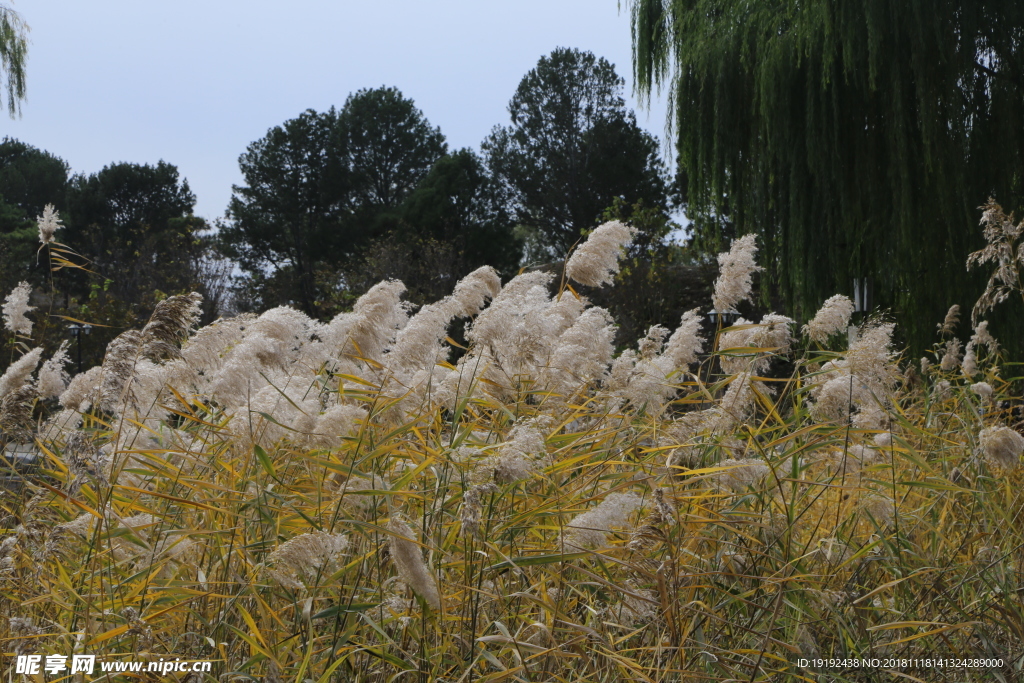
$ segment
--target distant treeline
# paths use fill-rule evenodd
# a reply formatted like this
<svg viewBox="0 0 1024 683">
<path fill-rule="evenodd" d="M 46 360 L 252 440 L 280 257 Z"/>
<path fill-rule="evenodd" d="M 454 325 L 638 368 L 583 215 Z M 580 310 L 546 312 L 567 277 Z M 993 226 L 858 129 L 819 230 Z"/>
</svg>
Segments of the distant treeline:
<svg viewBox="0 0 1024 683">
<path fill-rule="evenodd" d="M 50 313 L 44 339 L 48 347 L 67 337 L 68 317 L 96 324 L 81 343 L 86 363 L 96 363 L 107 341 L 126 327 L 139 324 L 168 295 L 198 290 L 204 297 L 204 323 L 223 314 L 290 305 L 321 319 L 335 315 L 382 278 L 398 278 L 406 284 L 410 301 L 419 305 L 445 296 L 457 280 L 482 264 L 494 265 L 506 278 L 524 267 L 556 267 L 581 237 L 605 219 L 629 220 L 642 230 L 621 276 L 631 284 L 602 301 L 625 323 L 619 333 L 623 342 L 641 336 L 650 324 L 675 325 L 692 292 L 707 279 L 689 248 L 668 237 L 682 232 L 670 218 L 686 200 L 660 158 L 658 140 L 640 128 L 622 96 L 623 81 L 610 63 L 587 52 L 559 47 L 525 75 L 509 103 L 510 124 L 496 125 L 477 150 L 449 149 L 441 130 L 395 87 L 364 89 L 349 95 L 341 107 L 322 112 L 308 110 L 274 128 L 248 146 L 238 160 L 245 185 L 235 187 L 224 217 L 211 225 L 193 214 L 196 198 L 173 164 L 112 163 L 96 173 L 71 175 L 68 164 L 55 154 L 7 137 L 0 145 L 0 291 L 6 293 L 23 280 L 35 287 L 34 304 Z M 57 207 L 64 225 L 56 239 L 80 254 L 90 273 L 75 269 L 48 271 L 49 256 L 41 252 L 35 221 L 48 203 Z"/>
</svg>

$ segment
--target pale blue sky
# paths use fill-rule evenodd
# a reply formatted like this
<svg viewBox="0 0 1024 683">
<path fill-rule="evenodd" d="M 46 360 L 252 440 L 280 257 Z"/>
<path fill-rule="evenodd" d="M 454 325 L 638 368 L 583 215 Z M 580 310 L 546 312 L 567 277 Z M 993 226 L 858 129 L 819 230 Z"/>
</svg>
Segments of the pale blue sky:
<svg viewBox="0 0 1024 683">
<path fill-rule="evenodd" d="M 320 110 L 342 105 L 348 93 L 363 87 L 396 86 L 446 135 L 450 148 L 478 145 L 495 124 L 508 124 L 506 107 L 521 77 L 556 46 L 575 47 L 609 59 L 626 81 L 627 100 L 633 107 L 629 13 L 614 0 L 520 0 L 516 2 L 394 0 L 390 2 L 225 0 L 93 0 L 15 0 L 13 6 L 31 27 L 27 79 L 28 97 L 19 120 L 1 119 L 2 135 L 12 136 L 65 158 L 75 172 L 95 172 L 110 162 L 154 163 L 161 159 L 177 165 L 198 198 L 196 213 L 210 219 L 223 215 L 233 184 L 242 182 L 236 160 L 249 143 L 308 108 Z M 655 100 L 649 112 L 637 110 L 639 124 L 664 139 L 665 100 Z"/>
</svg>

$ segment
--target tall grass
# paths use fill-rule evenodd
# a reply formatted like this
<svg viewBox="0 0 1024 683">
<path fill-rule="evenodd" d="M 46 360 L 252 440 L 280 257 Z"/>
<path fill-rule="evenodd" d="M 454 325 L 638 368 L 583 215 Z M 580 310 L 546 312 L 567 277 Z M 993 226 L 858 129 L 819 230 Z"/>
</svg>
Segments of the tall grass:
<svg viewBox="0 0 1024 683">
<path fill-rule="evenodd" d="M 816 325 L 814 342 L 780 316 L 707 331 L 704 353 L 694 314 L 684 318 L 678 335 L 654 329 L 635 349 L 611 358 L 610 318 L 585 304 L 567 283 L 553 295 L 541 274 L 524 274 L 502 287 L 484 268 L 465 280 L 451 297 L 410 317 L 396 283 L 384 283 L 328 326 L 282 308 L 193 331 L 193 298 L 170 299 L 145 330 L 118 338 L 100 369 L 79 376 L 61 398 L 15 397 L 52 417 L 30 427 L 46 464 L 0 497 L 0 642 L 5 653 L 89 654 L 128 659 L 175 657 L 216 661 L 208 680 L 389 681 L 819 680 L 801 657 L 1002 657 L 1003 669 L 948 673 L 976 680 L 1012 680 L 1024 662 L 1024 609 L 1019 594 L 1023 545 L 1020 451 L 999 454 L 978 441 L 983 428 L 1014 424 L 1016 403 L 997 352 L 984 353 L 970 377 L 942 345 L 925 371 L 899 370 L 884 320 L 868 321 L 852 340 L 843 324 Z M 456 316 L 471 316 L 471 345 L 454 365 L 444 330 Z M 879 680 L 880 672 L 835 669 L 828 680 Z M 11 392 L 0 409 L 9 421 L 17 417 Z M 904 671 L 926 681 L 937 673 Z"/>
</svg>

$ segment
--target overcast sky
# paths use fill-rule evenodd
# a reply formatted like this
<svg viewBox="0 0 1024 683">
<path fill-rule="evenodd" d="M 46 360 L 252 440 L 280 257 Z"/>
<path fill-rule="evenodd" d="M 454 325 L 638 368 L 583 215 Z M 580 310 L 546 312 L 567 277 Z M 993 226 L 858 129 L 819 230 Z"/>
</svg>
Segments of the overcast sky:
<svg viewBox="0 0 1024 683">
<path fill-rule="evenodd" d="M 394 0 L 387 2 L 308 0 L 273 2 L 262 0 L 130 0 L 15 0 L 13 6 L 31 27 L 27 75 L 27 97 L 20 120 L 0 119 L 4 133 L 64 158 L 75 172 L 92 173 L 113 162 L 154 163 L 161 159 L 176 164 L 197 197 L 196 213 L 209 219 L 222 216 L 234 184 L 241 183 L 237 160 L 248 144 L 308 108 L 340 107 L 349 93 L 364 87 L 396 86 L 420 108 L 431 123 L 440 127 L 451 149 L 468 146 L 476 149 L 495 124 L 508 124 L 507 104 L 523 75 L 557 46 L 575 47 L 609 59 L 626 82 L 627 102 L 633 107 L 630 28 L 626 3 L 620 13 L 617 0 L 519 0 L 513 3 L 484 0 Z M 655 100 L 649 112 L 637 109 L 638 121 L 660 139 L 664 139 L 665 101 Z"/>
</svg>

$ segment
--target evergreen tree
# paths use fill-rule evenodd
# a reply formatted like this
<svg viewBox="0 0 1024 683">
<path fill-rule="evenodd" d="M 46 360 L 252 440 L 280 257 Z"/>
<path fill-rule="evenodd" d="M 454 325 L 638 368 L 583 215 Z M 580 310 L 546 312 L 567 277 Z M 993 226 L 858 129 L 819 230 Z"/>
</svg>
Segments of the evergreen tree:
<svg viewBox="0 0 1024 683">
<path fill-rule="evenodd" d="M 193 263 L 202 245 L 199 235 L 207 227 L 205 221 L 192 215 L 196 199 L 185 179 L 180 179 L 177 167 L 161 160 L 156 165 L 127 163 L 110 164 L 95 174 L 73 176 L 69 185 L 63 241 L 90 260 L 90 269 L 103 280 L 101 299 L 111 298 L 124 308 L 124 316 L 145 319 L 157 301 L 167 295 L 184 293 L 201 288 L 194 271 Z M 82 281 L 71 291 L 83 296 L 93 284 Z"/>
<path fill-rule="evenodd" d="M 482 144 L 489 168 L 503 186 L 512 212 L 520 224 L 536 231 L 551 257 L 564 256 L 585 230 L 595 228 L 603 211 L 620 197 L 629 205 L 642 200 L 649 208 L 667 208 L 667 183 L 656 140 L 640 128 L 621 97 L 623 81 L 607 60 L 575 49 L 557 48 L 522 79 L 510 103 L 511 126 L 497 127 Z"/>
<path fill-rule="evenodd" d="M 432 127 L 411 99 L 405 98 L 396 87 L 382 87 L 375 89 L 363 89 L 349 96 L 338 116 L 338 147 L 348 185 L 348 205 L 356 215 L 367 215 L 383 209 L 394 209 L 408 196 L 446 151 L 445 140 L 438 127 Z"/>
<path fill-rule="evenodd" d="M 916 350 L 930 344 L 935 323 L 953 302 L 967 307 L 983 290 L 983 277 L 965 273 L 966 256 L 981 244 L 978 207 L 991 195 L 1009 206 L 1023 205 L 1024 165 L 1024 5 L 1013 0 L 634 0 L 632 10 L 636 78 L 643 94 L 665 85 L 670 89 L 680 164 L 688 179 L 688 202 L 697 242 L 711 253 L 733 235 L 758 231 L 769 266 L 765 295 L 776 294 L 804 319 L 834 292 L 850 293 L 853 278 L 871 278 L 877 306 L 892 308 Z"/>
<path fill-rule="evenodd" d="M 343 258 L 352 241 L 342 228 L 342 208 L 346 187 L 340 176 L 340 162 L 336 142 L 337 114 L 333 108 L 323 114 L 310 110 L 270 130 L 265 137 L 249 145 L 238 161 L 246 185 L 234 187 L 228 210 L 229 221 L 220 230 L 223 247 L 256 281 L 259 303 L 268 307 L 291 300 L 308 313 L 314 312 L 317 296 L 314 275 L 318 262 L 328 256 Z"/>
<path fill-rule="evenodd" d="M 415 105 L 395 88 L 363 89 L 349 96 L 342 109 L 321 113 L 311 110 L 270 130 L 265 137 L 251 144 L 239 160 L 245 186 L 235 186 L 228 210 L 229 222 L 220 230 L 225 251 L 238 260 L 248 276 L 246 287 L 251 306 L 258 308 L 292 302 L 310 315 L 320 315 L 339 266 L 359 259 L 371 243 L 389 233 L 400 218 L 398 209 L 447 149 L 439 129 L 432 127 Z"/>
<path fill-rule="evenodd" d="M 68 182 L 69 167 L 66 162 L 54 155 L 12 138 L 4 138 L 0 145 L 0 296 L 4 296 L 23 279 L 38 287 L 47 282 L 47 266 L 44 260 L 37 260 L 36 255 L 39 245 L 36 217 L 41 215 L 46 204 L 53 204 L 59 209 L 64 209 Z"/>
</svg>

